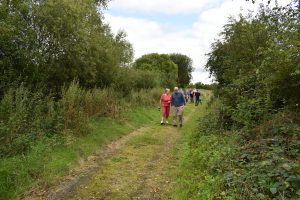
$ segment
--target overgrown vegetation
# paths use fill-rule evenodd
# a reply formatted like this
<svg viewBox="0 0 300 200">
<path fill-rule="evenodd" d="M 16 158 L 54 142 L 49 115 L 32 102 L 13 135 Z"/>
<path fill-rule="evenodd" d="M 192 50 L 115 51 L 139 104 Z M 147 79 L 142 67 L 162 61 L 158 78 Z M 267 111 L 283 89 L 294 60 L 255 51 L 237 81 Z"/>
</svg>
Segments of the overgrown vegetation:
<svg viewBox="0 0 300 200">
<path fill-rule="evenodd" d="M 193 122 L 187 127 L 185 127 L 182 131 L 184 135 L 182 142 L 180 164 L 177 174 L 177 187 L 175 187 L 173 199 L 189 199 L 193 200 L 204 199 L 212 199 L 216 197 L 215 194 L 222 194 L 222 176 L 226 169 L 226 164 L 230 164 L 230 159 L 236 151 L 236 136 L 233 134 L 222 133 L 217 129 L 218 125 L 215 118 L 218 113 L 217 106 L 218 102 L 213 102 L 210 98 L 210 92 L 201 91 L 205 98 L 204 104 L 200 105 L 196 119 L 189 119 Z"/>
<path fill-rule="evenodd" d="M 78 82 L 74 81 L 68 86 L 62 89 L 59 100 L 45 95 L 41 92 L 32 92 L 27 88 L 22 85 L 15 90 L 9 90 L 4 96 L 0 103 L 0 140 L 1 144 L 0 151 L 0 199 L 9 199 L 35 186 L 42 184 L 48 184 L 65 174 L 70 168 L 75 166 L 76 162 L 81 156 L 85 156 L 92 153 L 105 143 L 133 129 L 132 128 L 148 122 L 150 118 L 158 114 L 157 110 L 150 109 L 140 110 L 140 106 L 147 107 L 156 106 L 161 93 L 161 89 L 151 89 L 135 91 L 129 91 L 126 96 L 121 92 L 112 88 L 102 89 L 93 89 L 87 90 L 80 87 Z M 122 120 L 127 120 L 126 124 L 121 123 Z"/>
<path fill-rule="evenodd" d="M 153 64 L 150 68 L 132 67 L 133 51 L 131 44 L 127 41 L 125 32 L 120 32 L 113 34 L 108 24 L 104 23 L 102 12 L 106 7 L 109 0 L 83 0 L 79 2 L 74 0 L 25 0 L 23 1 L 0 1 L 0 144 L 0 199 L 10 199 L 30 188 L 39 184 L 48 184 L 58 176 L 63 175 L 82 155 L 88 155 L 104 143 L 113 139 L 121 134 L 127 133 L 131 126 L 114 124 L 129 117 L 128 113 L 138 112 L 130 116 L 138 123 L 128 120 L 131 125 L 138 126 L 140 121 L 144 124 L 154 111 L 148 109 L 149 114 L 143 111 L 139 111 L 139 107 L 157 106 L 162 90 L 157 88 L 176 86 L 177 82 L 177 65 L 171 61 L 168 55 L 157 55 L 169 61 L 165 64 L 172 68 L 166 70 L 163 66 L 158 71 Z M 97 119 L 100 126 L 92 122 Z M 156 62 L 155 58 L 151 58 L 150 62 Z M 111 122 L 115 127 L 109 128 Z"/>
<path fill-rule="evenodd" d="M 214 199 L 300 199 L 300 193 L 300 134 L 299 97 L 300 85 L 300 50 L 299 46 L 300 36 L 299 10 L 293 2 L 289 6 L 272 8 L 261 7 L 256 17 L 251 15 L 245 17 L 241 16 L 237 19 L 231 19 L 221 34 L 222 39 L 215 42 L 212 46 L 212 52 L 208 54 L 209 58 L 207 68 L 216 79 L 217 84 L 214 91 L 215 97 L 219 97 L 215 115 L 211 125 L 207 124 L 207 129 L 219 130 L 221 134 L 228 131 L 239 136 L 237 153 L 223 166 L 220 190 L 215 192 Z"/>
<path fill-rule="evenodd" d="M 10 90 L 0 102 L 1 118 L 0 122 L 1 126 L 0 133 L 1 137 L 0 140 L 2 144 L 0 150 L 0 157 L 8 157 L 20 154 L 25 154 L 35 142 L 45 137 L 51 137 L 60 136 L 66 134 L 78 135 L 78 136 L 87 134 L 89 131 L 87 124 L 91 117 L 106 117 L 118 119 L 123 112 L 128 109 L 143 105 L 156 105 L 161 93 L 160 89 L 153 89 L 146 92 L 142 90 L 138 92 L 130 91 L 126 97 L 112 89 L 96 89 L 86 90 L 81 88 L 77 82 L 72 82 L 69 87 L 63 89 L 59 100 L 55 100 L 48 96 L 44 97 L 40 92 L 31 92 L 23 86 L 15 90 Z"/>
</svg>

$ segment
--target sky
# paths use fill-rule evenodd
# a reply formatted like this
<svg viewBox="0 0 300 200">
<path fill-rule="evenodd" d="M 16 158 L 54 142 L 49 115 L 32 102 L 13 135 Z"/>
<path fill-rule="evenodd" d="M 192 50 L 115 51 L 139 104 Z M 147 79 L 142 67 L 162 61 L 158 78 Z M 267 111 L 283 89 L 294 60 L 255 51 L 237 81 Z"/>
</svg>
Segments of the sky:
<svg viewBox="0 0 300 200">
<path fill-rule="evenodd" d="M 110 24 L 112 31 L 116 33 L 121 30 L 127 32 L 127 38 L 132 45 L 135 53 L 135 59 L 145 54 L 152 53 L 180 53 L 189 56 L 193 61 L 194 72 L 192 74 L 193 77 L 192 82 L 200 82 L 208 84 L 214 80 L 204 68 L 207 58 L 206 54 L 211 51 L 211 44 L 218 38 L 223 26 L 227 23 L 229 17 L 236 17 L 241 13 L 245 15 L 250 11 L 257 11 L 259 4 L 267 1 L 257 0 L 256 4 L 242 0 L 113 0 L 108 4 L 108 9 L 104 11 L 105 21 Z M 279 5 L 286 5 L 290 0 L 278 0 Z"/>
</svg>

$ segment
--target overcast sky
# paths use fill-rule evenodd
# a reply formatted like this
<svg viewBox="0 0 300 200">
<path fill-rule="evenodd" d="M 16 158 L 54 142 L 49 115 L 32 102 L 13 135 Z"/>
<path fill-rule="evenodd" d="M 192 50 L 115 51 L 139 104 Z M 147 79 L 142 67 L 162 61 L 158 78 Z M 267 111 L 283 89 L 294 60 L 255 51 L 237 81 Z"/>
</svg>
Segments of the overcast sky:
<svg viewBox="0 0 300 200">
<path fill-rule="evenodd" d="M 192 82 L 196 82 L 200 81 L 204 83 L 210 83 L 209 73 L 204 70 L 204 66 L 206 62 L 207 58 L 205 54 L 210 52 L 210 46 L 218 36 L 219 33 L 227 21 L 229 16 L 237 16 L 241 13 L 246 14 L 250 10 L 256 11 L 262 0 L 257 0 L 258 3 L 254 5 L 250 2 L 243 0 L 112 0 L 109 4 L 108 9 L 104 12 L 105 19 L 110 25 L 114 34 L 120 30 L 124 30 L 128 36 L 127 38 L 133 46 L 135 53 L 135 58 L 148 53 L 181 53 L 186 55 L 193 59 L 193 65 L 195 69 Z M 279 0 L 280 4 L 285 4 L 290 0 Z"/>
</svg>

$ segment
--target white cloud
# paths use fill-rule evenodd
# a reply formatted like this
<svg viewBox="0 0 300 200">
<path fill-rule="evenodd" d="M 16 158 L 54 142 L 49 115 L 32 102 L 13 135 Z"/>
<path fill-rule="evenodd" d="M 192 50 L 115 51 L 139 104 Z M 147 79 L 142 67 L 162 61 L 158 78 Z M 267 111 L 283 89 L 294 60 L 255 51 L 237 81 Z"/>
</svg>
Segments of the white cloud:
<svg viewBox="0 0 300 200">
<path fill-rule="evenodd" d="M 137 0 L 115 0 L 110 3 L 110 8 L 124 9 L 133 11 L 144 12 L 150 12 L 170 14 L 187 14 L 199 12 L 202 9 L 209 6 L 213 6 L 217 4 L 220 0 L 216 1 L 208 0 L 184 0 L 186 1 L 180 0 L 143 0 L 145 1 Z"/>
<path fill-rule="evenodd" d="M 179 31 L 169 32 L 164 29 L 162 24 L 158 21 L 153 21 L 141 18 L 136 18 L 120 16 L 114 16 L 109 14 L 105 14 L 105 19 L 108 21 L 114 33 L 121 29 L 126 31 L 128 35 L 128 39 L 133 45 L 135 52 L 135 57 L 137 58 L 144 54 L 157 52 L 158 53 L 181 53 L 187 55 L 193 59 L 195 70 L 193 74 L 193 82 L 197 82 L 210 83 L 209 73 L 202 70 L 208 58 L 204 55 L 210 51 L 210 46 L 218 36 L 219 33 L 228 20 L 228 16 L 236 16 L 240 13 L 247 13 L 249 9 L 256 10 L 259 5 L 257 4 L 253 5 L 253 4 L 244 0 L 224 0 L 222 4 L 206 10 L 198 14 L 198 20 L 194 22 L 190 28 L 184 30 L 176 29 Z M 174 13 L 193 11 L 194 7 L 200 9 L 206 5 L 204 4 L 212 1 L 210 0 L 197 1 L 193 0 L 153 0 L 149 1 L 133 0 L 115 0 L 113 6 L 117 6 L 126 9 L 140 9 L 141 12 L 146 9 L 149 11 L 161 8 L 160 12 L 169 12 L 164 10 L 167 6 L 172 6 Z M 286 2 L 289 0 L 283 0 Z"/>
<path fill-rule="evenodd" d="M 198 41 L 198 37 L 192 34 L 191 30 L 186 31 L 182 31 L 167 33 L 163 31 L 161 25 L 157 22 L 152 21 L 143 19 L 132 18 L 128 17 L 116 17 L 105 13 L 105 19 L 111 24 L 112 30 L 115 34 L 118 30 L 123 29 L 127 32 L 128 36 L 127 38 L 133 45 L 135 52 L 135 59 L 145 54 L 150 53 L 182 53 L 192 58 L 194 62 L 194 66 L 196 69 L 195 75 L 201 74 L 202 78 L 204 73 L 207 78 L 208 72 L 203 72 L 202 67 L 205 61 L 200 61 L 202 60 L 201 56 L 206 53 L 198 46 L 201 46 L 201 41 Z M 200 80 L 196 78 L 197 81 L 202 81 Z"/>
</svg>

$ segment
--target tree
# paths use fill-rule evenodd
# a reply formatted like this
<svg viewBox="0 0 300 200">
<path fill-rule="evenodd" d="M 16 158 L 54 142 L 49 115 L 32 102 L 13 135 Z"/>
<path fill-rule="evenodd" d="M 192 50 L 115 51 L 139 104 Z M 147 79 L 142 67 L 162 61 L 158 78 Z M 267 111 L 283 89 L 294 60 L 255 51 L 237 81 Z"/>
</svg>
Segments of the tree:
<svg viewBox="0 0 300 200">
<path fill-rule="evenodd" d="M 193 84 L 188 86 L 189 88 L 204 89 L 209 90 L 213 90 L 216 85 L 215 83 L 211 84 L 205 84 L 201 82 L 197 82 Z"/>
<path fill-rule="evenodd" d="M 160 80 L 161 78 L 161 86 L 164 87 L 173 87 L 177 84 L 178 76 L 178 66 L 171 60 L 170 56 L 166 54 L 162 54 L 152 53 L 153 54 L 148 54 L 144 55 L 136 60 L 133 65 L 133 68 L 141 70 L 155 71 L 159 73 L 161 75 Z"/>
<path fill-rule="evenodd" d="M 227 113 L 236 124 L 243 126 L 253 126 L 263 120 L 270 114 L 270 110 L 275 111 L 284 107 L 293 107 L 294 110 L 298 110 L 297 103 L 300 98 L 300 94 L 294 91 L 300 90 L 299 55 L 299 20 L 297 13 L 297 9 L 292 6 L 271 9 L 262 7 L 257 16 L 241 17 L 237 20 L 232 19 L 224 28 L 222 33 L 223 39 L 216 42 L 212 45 L 213 51 L 209 54 L 209 58 L 206 66 L 218 81 L 217 92 L 221 97 L 224 104 L 228 109 Z"/>
<path fill-rule="evenodd" d="M 194 69 L 192 65 L 192 59 L 189 57 L 185 55 L 177 53 L 172 53 L 174 54 L 170 54 L 170 57 L 173 62 L 178 65 L 178 83 L 180 87 L 184 87 L 188 85 L 190 82 L 192 78 L 192 73 Z"/>
<path fill-rule="evenodd" d="M 106 7 L 108 0 L 83 0 L 79 2 L 72 0 L 63 0 L 59 1 L 53 0 L 26 0 L 22 1 L 1 1 L 0 6 L 0 68 L 4 70 L 0 70 L 0 96 L 11 87 L 15 87 L 22 83 L 26 86 L 31 88 L 44 87 L 47 92 L 60 92 L 62 85 L 70 83 L 73 79 L 78 79 L 81 85 L 85 87 L 95 87 L 93 86 L 105 87 L 110 85 L 115 74 L 120 66 L 126 66 L 132 61 L 133 51 L 130 43 L 125 39 L 126 35 L 123 31 L 116 35 L 112 34 L 109 26 L 103 22 L 103 17 L 101 9 Z"/>
</svg>

